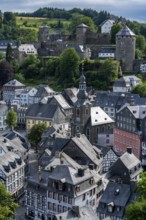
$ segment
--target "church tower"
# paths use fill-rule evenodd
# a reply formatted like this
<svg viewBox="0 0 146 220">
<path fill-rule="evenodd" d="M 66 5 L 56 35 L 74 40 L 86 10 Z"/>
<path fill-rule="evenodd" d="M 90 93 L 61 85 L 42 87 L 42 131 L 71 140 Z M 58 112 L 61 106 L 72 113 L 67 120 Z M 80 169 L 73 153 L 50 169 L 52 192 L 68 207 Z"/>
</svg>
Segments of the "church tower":
<svg viewBox="0 0 146 220">
<path fill-rule="evenodd" d="M 135 51 L 136 35 L 125 25 L 116 35 L 116 60 L 122 61 L 122 70 L 125 71 L 132 71 L 133 69 L 133 62 L 135 58 Z"/>
<path fill-rule="evenodd" d="M 74 136 L 79 133 L 84 133 L 84 127 L 88 120 L 90 116 L 90 114 L 91 104 L 88 98 L 88 95 L 86 91 L 86 79 L 83 73 L 83 69 L 80 77 L 79 86 L 79 90 L 77 96 L 77 100 L 75 104 L 74 103 L 73 115 L 71 127 L 72 131 L 72 136 Z"/>
</svg>

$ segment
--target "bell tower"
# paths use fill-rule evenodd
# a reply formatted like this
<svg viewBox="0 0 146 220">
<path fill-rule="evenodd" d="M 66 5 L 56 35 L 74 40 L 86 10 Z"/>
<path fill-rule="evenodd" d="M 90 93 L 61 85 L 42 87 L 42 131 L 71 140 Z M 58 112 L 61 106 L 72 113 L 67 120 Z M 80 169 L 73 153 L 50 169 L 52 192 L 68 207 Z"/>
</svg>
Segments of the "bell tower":
<svg viewBox="0 0 146 220">
<path fill-rule="evenodd" d="M 90 116 L 91 103 L 90 102 L 88 98 L 88 95 L 86 89 L 86 78 L 83 72 L 83 64 L 82 67 L 82 72 L 80 76 L 79 86 L 79 90 L 77 96 L 77 100 L 75 104 L 74 103 L 73 115 L 71 127 L 72 129 L 72 136 L 74 136 L 78 133 L 84 133 L 84 127 L 88 120 Z"/>
</svg>

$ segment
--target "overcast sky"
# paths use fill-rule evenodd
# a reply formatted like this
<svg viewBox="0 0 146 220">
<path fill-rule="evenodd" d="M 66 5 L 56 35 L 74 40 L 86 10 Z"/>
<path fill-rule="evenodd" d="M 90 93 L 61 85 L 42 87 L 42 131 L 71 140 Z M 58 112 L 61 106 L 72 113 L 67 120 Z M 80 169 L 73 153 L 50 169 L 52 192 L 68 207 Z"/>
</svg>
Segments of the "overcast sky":
<svg viewBox="0 0 146 220">
<path fill-rule="evenodd" d="M 128 19 L 136 20 L 141 21 L 146 23 L 146 0 L 0 0 L 0 8 L 2 12 L 7 11 L 14 11 L 21 12 L 19 11 L 26 12 L 31 12 L 41 7 L 53 7 L 60 8 L 71 9 L 75 7 L 82 8 L 90 8 L 94 9 L 98 11 L 103 10 L 105 10 L 115 15 L 122 16 Z"/>
</svg>

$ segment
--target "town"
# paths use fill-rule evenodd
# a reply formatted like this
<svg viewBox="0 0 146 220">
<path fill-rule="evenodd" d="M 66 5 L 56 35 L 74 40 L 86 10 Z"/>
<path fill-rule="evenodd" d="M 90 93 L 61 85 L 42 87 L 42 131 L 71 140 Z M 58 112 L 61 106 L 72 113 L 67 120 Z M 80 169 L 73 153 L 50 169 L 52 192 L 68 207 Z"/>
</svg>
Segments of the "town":
<svg viewBox="0 0 146 220">
<path fill-rule="evenodd" d="M 76 25 L 74 34 L 61 34 L 60 26 L 57 33 L 50 33 L 47 25 L 39 26 L 38 37 L 38 42 L 32 43 L 23 43 L 10 39 L 0 39 L 0 82 L 1 86 L 0 119 L 0 192 L 6 191 L 13 199 L 16 207 L 9 212 L 6 218 L 0 215 L 0 219 L 11 219 L 22 220 L 26 219 L 43 220 L 91 220 L 125 220 L 138 219 L 138 215 L 145 220 L 146 188 L 144 181 L 146 177 L 146 100 L 144 84 L 146 69 L 146 59 L 136 57 L 137 50 L 136 45 L 138 38 L 132 29 L 128 27 L 125 20 L 118 21 L 110 18 L 103 21 L 98 32 L 94 32 L 86 23 L 80 23 Z M 57 89 L 49 84 L 46 71 L 43 76 L 43 64 L 57 71 L 55 80 L 59 83 L 55 85 Z M 46 81 L 41 81 L 36 87 L 33 83 L 37 74 L 33 72 L 34 68 L 33 61 L 39 58 L 42 64 L 38 71 Z M 15 76 L 14 60 L 18 62 L 21 71 L 26 73 L 25 77 L 20 73 Z M 111 43 L 111 38 L 114 27 L 118 28 L 114 36 L 115 43 Z M 94 72 L 98 67 L 102 69 L 102 75 L 98 71 L 99 77 L 98 81 Z M 136 201 L 143 207 L 143 211 L 136 209 Z M 0 211 L 2 206 L 1 201 L 4 195 L 0 196 Z M 26 83 L 30 76 L 32 85 Z M 73 58 L 69 58 L 71 53 L 75 54 Z M 64 76 L 60 71 L 59 67 L 63 69 Z M 78 62 L 77 69 L 73 62 Z M 135 217 L 130 217 L 132 211 Z M 9 19 L 5 12 L 5 18 Z M 97 64 L 93 62 L 97 59 Z M 92 73 L 92 78 L 88 77 Z M 65 65 L 67 65 L 67 74 L 66 70 Z M 27 65 L 31 66 L 30 70 Z"/>
</svg>

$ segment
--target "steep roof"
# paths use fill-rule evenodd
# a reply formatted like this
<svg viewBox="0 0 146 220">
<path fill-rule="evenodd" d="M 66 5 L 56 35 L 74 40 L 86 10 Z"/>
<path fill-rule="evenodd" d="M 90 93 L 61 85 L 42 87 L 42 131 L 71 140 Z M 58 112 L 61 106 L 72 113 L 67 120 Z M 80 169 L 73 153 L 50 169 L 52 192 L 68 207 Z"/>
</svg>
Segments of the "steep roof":
<svg viewBox="0 0 146 220">
<path fill-rule="evenodd" d="M 88 28 L 88 26 L 83 23 L 82 23 L 78 25 L 77 28 Z"/>
<path fill-rule="evenodd" d="M 80 135 L 80 137 L 73 137 L 72 140 L 77 146 L 78 147 L 82 150 L 81 151 L 85 153 L 85 156 L 86 154 L 88 158 L 89 157 L 91 161 L 98 166 L 99 166 L 100 161 L 100 157 L 98 160 L 97 155 L 97 154 L 94 149 L 90 142 L 89 141 L 86 137 L 85 135 Z"/>
<path fill-rule="evenodd" d="M 47 103 L 48 104 L 35 103 L 37 104 L 32 104 L 29 108 L 26 115 L 27 115 L 27 117 L 43 118 L 52 119 L 54 115 L 57 110 L 58 106 L 56 105 L 51 105 Z"/>
<path fill-rule="evenodd" d="M 24 86 L 24 87 L 26 86 L 17 80 L 15 79 L 12 80 L 3 85 L 4 86 L 11 86 L 15 87 Z"/>
<path fill-rule="evenodd" d="M 91 125 L 94 126 L 103 124 L 112 123 L 115 121 L 113 120 L 99 107 L 91 107 Z"/>
<path fill-rule="evenodd" d="M 130 29 L 130 28 L 125 25 L 116 35 L 117 36 L 136 36 Z"/>
<path fill-rule="evenodd" d="M 127 152 L 126 152 L 121 156 L 120 156 L 119 160 L 123 161 L 122 162 L 127 168 L 129 170 L 134 167 L 138 165 L 139 163 L 140 165 L 140 161 L 132 152 L 131 154 Z"/>
</svg>

